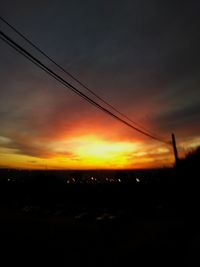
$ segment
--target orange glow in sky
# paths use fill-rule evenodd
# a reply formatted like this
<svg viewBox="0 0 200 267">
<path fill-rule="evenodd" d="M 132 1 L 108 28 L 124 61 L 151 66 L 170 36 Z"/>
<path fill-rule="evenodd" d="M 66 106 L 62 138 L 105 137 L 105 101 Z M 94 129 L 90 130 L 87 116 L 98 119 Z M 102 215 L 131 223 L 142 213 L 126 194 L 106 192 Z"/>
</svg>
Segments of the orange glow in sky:
<svg viewBox="0 0 200 267">
<path fill-rule="evenodd" d="M 105 126 L 106 120 L 102 126 L 102 121 L 95 121 L 92 125 L 86 122 L 78 123 L 67 131 L 64 127 L 59 125 L 55 131 L 47 128 L 47 135 L 40 134 L 35 135 L 31 133 L 23 131 L 17 131 L 12 137 L 0 136 L 0 167 L 28 168 L 29 169 L 120 169 L 126 169 L 149 168 L 163 167 L 172 166 L 174 162 L 172 147 L 148 138 L 140 139 L 140 135 L 134 131 L 118 123 L 114 124 L 112 119 Z M 177 143 L 180 156 L 184 156 L 186 152 L 200 145 L 200 140 L 199 136 L 194 136 L 183 139 L 177 139 Z"/>
<path fill-rule="evenodd" d="M 198 1 L 193 1 L 189 4 L 182 1 L 180 7 L 171 9 L 170 1 L 165 1 L 165 6 L 159 1 L 129 1 L 113 5 L 114 1 L 107 1 L 106 9 L 103 1 L 93 1 L 95 6 L 79 1 L 57 1 L 22 1 L 22 5 L 15 3 L 20 1 L 12 1 L 14 8 L 10 8 L 9 0 L 1 4 L 2 14 L 9 23 L 1 21 L 3 33 L 15 42 L 1 40 L 0 59 L 0 168 L 57 169 L 128 169 L 165 167 L 174 165 L 173 147 L 165 144 L 171 142 L 171 133 L 175 134 L 179 156 L 183 157 L 186 153 L 200 145 L 200 86 L 199 71 L 200 67 L 199 52 L 199 33 L 200 23 L 198 11 L 199 5 Z M 27 36 L 34 44 L 34 48 L 18 35 L 17 31 Z M 143 135 L 140 131 L 135 131 L 135 127 L 146 132 L 153 132 L 153 139 Z M 19 53 L 19 46 L 23 46 L 23 53 Z M 156 141 L 156 136 L 167 142 Z M 48 59 L 55 59 L 56 65 Z M 133 127 L 127 127 L 128 121 Z M 44 65 L 38 64 L 39 60 Z M 40 51 L 35 47 L 40 47 Z"/>
<path fill-rule="evenodd" d="M 20 153 L 15 149 L 1 148 L 0 151 L 1 166 L 36 169 L 42 169 L 46 168 L 53 169 L 119 169 L 142 168 L 164 166 L 172 164 L 173 160 L 173 156 L 169 148 L 169 147 L 158 144 L 150 143 L 146 144 L 140 141 L 121 140 L 117 141 L 116 140 L 112 141 L 101 138 L 95 135 L 85 135 L 81 136 L 75 136 L 49 141 L 46 145 L 46 149 L 50 151 L 49 155 L 43 156 L 32 156 Z M 1 137 L 1 144 L 4 140 L 7 144 L 10 141 Z M 38 147 L 38 142 L 34 144 Z"/>
</svg>

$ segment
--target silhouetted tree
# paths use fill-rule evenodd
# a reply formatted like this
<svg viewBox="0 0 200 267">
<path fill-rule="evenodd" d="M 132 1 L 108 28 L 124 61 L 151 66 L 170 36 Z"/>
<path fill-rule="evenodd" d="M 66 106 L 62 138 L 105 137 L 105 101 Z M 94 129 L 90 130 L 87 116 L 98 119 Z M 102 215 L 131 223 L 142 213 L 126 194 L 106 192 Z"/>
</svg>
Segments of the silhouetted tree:
<svg viewBox="0 0 200 267">
<path fill-rule="evenodd" d="M 180 160 L 180 168 L 184 169 L 184 170 L 193 172 L 195 171 L 199 171 L 200 167 L 200 147 L 196 147 L 198 148 L 194 149 L 188 153 L 187 154 L 184 158 Z"/>
<path fill-rule="evenodd" d="M 184 201 L 191 204 L 189 208 L 196 205 L 199 203 L 200 179 L 200 147 L 198 147 L 187 154 L 184 159 L 181 159 L 180 162 L 178 172 L 179 179 L 178 180 L 178 185 L 179 191 L 182 191 Z"/>
</svg>

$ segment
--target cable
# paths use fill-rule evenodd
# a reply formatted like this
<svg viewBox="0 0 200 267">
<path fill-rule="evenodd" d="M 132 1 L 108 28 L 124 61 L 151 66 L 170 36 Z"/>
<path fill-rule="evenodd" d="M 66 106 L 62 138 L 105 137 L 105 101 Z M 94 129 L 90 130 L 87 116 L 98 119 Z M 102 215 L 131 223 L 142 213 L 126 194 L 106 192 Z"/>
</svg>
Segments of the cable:
<svg viewBox="0 0 200 267">
<path fill-rule="evenodd" d="M 56 65 L 56 66 L 70 77 L 94 96 L 105 104 L 120 115 L 125 118 L 130 122 L 134 124 L 142 129 L 146 132 L 157 137 L 157 138 L 162 139 L 156 134 L 148 130 L 140 124 L 135 121 L 131 119 L 126 115 L 119 111 L 119 110 L 109 103 L 103 98 L 98 95 L 92 90 L 87 86 L 84 84 L 73 75 L 67 71 L 59 64 L 53 59 L 49 56 L 36 45 L 31 41 L 23 34 L 13 26 L 6 20 L 0 16 L 0 20 L 2 21 L 8 26 L 21 37 L 27 42 L 44 56 L 51 62 Z"/>
<path fill-rule="evenodd" d="M 74 92 L 83 98 L 91 104 L 95 106 L 104 112 L 108 114 L 117 120 L 121 122 L 131 128 L 139 132 L 144 135 L 149 137 L 155 140 L 162 142 L 166 144 L 170 144 L 169 143 L 145 132 L 130 124 L 111 112 L 86 95 L 69 83 L 64 79 L 45 65 L 39 60 L 14 41 L 4 33 L 0 30 L 1 39 L 8 44 L 18 52 L 24 56 L 28 59 L 33 63 L 49 74 L 55 79 Z"/>
<path fill-rule="evenodd" d="M 0 37 L 0 38 L 8 44 L 18 52 L 19 52 L 33 63 L 49 74 L 58 81 L 62 83 L 65 86 L 92 104 L 106 113 L 110 115 L 121 122 L 135 130 L 151 138 L 164 143 L 169 144 L 169 142 L 156 138 L 156 137 L 149 134 L 128 123 L 111 112 L 103 107 L 95 101 L 90 98 L 76 88 L 65 80 L 60 76 L 54 72 L 35 57 L 14 41 L 1 31 L 0 30 L 0 34 L 4 37 Z"/>
</svg>

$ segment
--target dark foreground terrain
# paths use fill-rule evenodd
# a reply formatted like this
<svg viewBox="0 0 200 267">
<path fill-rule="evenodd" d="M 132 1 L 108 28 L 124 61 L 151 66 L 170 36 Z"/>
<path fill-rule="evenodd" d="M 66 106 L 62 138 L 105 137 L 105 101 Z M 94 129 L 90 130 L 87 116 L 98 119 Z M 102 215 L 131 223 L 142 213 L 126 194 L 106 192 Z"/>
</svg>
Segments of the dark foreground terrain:
<svg viewBox="0 0 200 267">
<path fill-rule="evenodd" d="M 80 173 L 30 172 L 21 171 L 1 170 L 0 197 L 0 250 L 2 266 L 39 265 L 46 266 L 50 265 L 57 266 L 200 266 L 199 252 L 200 246 L 199 207 L 199 196 L 198 182 L 188 180 L 189 171 L 180 172 L 169 170 L 164 170 L 159 173 L 159 179 L 157 174 L 151 175 L 150 179 L 144 179 L 133 173 L 117 172 L 115 176 L 106 174 L 108 179 L 98 180 L 93 176 L 88 179 L 81 177 Z M 198 176 L 198 172 L 193 174 Z"/>
</svg>

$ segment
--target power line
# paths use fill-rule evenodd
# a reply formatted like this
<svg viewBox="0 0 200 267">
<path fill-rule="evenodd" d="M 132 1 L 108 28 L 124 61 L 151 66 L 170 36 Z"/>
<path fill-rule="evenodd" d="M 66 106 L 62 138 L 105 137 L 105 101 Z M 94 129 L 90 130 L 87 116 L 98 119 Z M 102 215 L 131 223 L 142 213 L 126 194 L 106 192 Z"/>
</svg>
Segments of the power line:
<svg viewBox="0 0 200 267">
<path fill-rule="evenodd" d="M 124 124 L 141 133 L 142 134 L 147 136 L 151 138 L 164 143 L 169 144 L 169 142 L 167 142 L 145 132 L 130 124 L 117 116 L 96 102 L 69 83 L 64 79 L 42 63 L 42 62 L 32 55 L 22 47 L 1 31 L 0 30 L 1 37 L 0 38 L 13 48 L 18 52 L 24 56 L 47 73 L 49 74 L 55 79 L 74 92 L 83 98 L 91 104 L 95 106 Z"/>
<path fill-rule="evenodd" d="M 6 20 L 2 17 L 0 15 L 0 20 L 2 21 L 8 26 L 16 33 L 21 37 L 28 43 L 38 51 L 61 70 L 71 78 L 84 88 L 98 99 L 120 115 L 143 130 L 151 135 L 153 135 L 160 139 L 163 139 L 151 131 L 147 130 L 147 129 L 137 122 L 131 119 L 126 115 L 120 111 L 103 98 L 101 97 L 92 90 L 87 86 L 70 73 L 53 59 L 43 51 L 35 44 L 23 34 L 13 26 Z"/>
<path fill-rule="evenodd" d="M 156 137 L 132 125 L 111 112 L 86 95 L 79 90 L 68 82 L 63 78 L 53 71 L 34 56 L 23 48 L 23 47 L 18 44 L 4 33 L 0 29 L 0 38 L 9 45 L 22 55 L 24 56 L 33 63 L 50 75 L 55 79 L 68 88 L 80 96 L 88 102 L 114 118 L 119 121 L 131 128 L 146 136 L 158 141 L 162 142 L 166 144 L 170 144 L 167 142 Z"/>
</svg>

